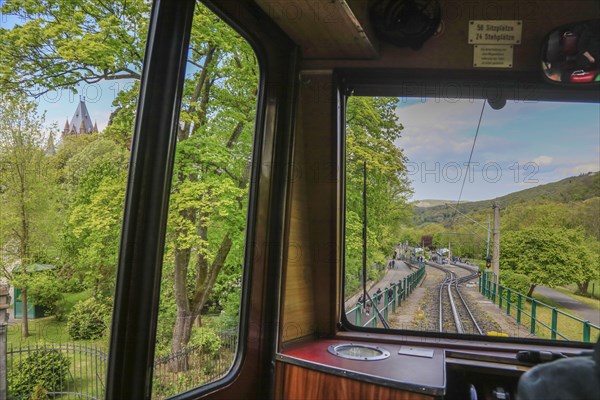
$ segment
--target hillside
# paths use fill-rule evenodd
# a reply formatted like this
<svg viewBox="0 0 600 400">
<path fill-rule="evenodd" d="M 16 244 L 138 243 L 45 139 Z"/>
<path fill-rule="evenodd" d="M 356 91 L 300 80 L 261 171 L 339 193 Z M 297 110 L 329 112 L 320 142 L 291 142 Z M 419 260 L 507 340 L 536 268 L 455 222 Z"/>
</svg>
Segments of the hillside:
<svg viewBox="0 0 600 400">
<path fill-rule="evenodd" d="M 600 196 L 600 172 L 595 172 L 567 178 L 560 181 L 538 186 L 520 191 L 511 193 L 494 199 L 461 203 L 458 208 L 463 213 L 468 213 L 491 208 L 493 202 L 497 202 L 501 207 L 534 199 L 539 200 L 548 200 L 566 203 L 573 201 L 581 201 L 596 196 Z M 444 204 L 422 207 L 417 204 L 414 210 L 414 221 L 417 226 L 426 223 L 442 223 L 444 219 L 454 215 L 455 211 Z M 428 203 L 434 204 L 435 200 L 427 200 Z M 454 202 L 448 202 L 450 205 Z"/>
<path fill-rule="evenodd" d="M 426 208 L 438 206 L 442 206 L 447 203 L 452 203 L 452 200 L 441 200 L 429 199 L 426 199 L 422 200 L 418 200 L 413 202 L 413 206 L 421 208 Z"/>
</svg>

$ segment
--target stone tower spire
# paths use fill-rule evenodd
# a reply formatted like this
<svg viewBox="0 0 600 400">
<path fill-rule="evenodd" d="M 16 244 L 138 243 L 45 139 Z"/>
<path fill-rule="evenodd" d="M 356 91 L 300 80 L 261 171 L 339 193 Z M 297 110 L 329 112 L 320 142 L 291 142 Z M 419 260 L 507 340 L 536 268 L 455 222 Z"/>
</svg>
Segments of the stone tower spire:
<svg viewBox="0 0 600 400">
<path fill-rule="evenodd" d="M 50 135 L 49 135 L 45 151 L 46 156 L 47 155 L 55 155 L 56 153 L 56 149 L 54 143 L 54 133 L 50 131 Z"/>
<path fill-rule="evenodd" d="M 68 119 L 67 117 L 65 124 L 62 134 L 63 137 L 70 134 L 70 128 L 69 124 Z"/>
<path fill-rule="evenodd" d="M 85 98 L 80 98 L 80 100 L 77 108 L 70 122 L 65 124 L 65 127 L 63 132 L 63 136 L 69 135 L 80 134 L 88 134 L 93 133 L 94 129 L 95 129 L 85 103 Z"/>
</svg>

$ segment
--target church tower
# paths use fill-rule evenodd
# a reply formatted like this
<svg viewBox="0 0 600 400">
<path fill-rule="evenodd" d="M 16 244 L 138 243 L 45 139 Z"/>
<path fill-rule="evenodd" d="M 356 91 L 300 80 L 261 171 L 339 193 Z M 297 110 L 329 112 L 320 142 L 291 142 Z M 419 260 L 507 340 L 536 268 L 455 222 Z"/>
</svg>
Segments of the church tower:
<svg viewBox="0 0 600 400">
<path fill-rule="evenodd" d="M 80 100 L 77 108 L 70 122 L 67 120 L 64 127 L 62 134 L 63 137 L 71 135 L 76 135 L 98 133 L 97 125 L 95 123 L 93 124 L 85 103 L 85 98 L 80 96 Z"/>
</svg>

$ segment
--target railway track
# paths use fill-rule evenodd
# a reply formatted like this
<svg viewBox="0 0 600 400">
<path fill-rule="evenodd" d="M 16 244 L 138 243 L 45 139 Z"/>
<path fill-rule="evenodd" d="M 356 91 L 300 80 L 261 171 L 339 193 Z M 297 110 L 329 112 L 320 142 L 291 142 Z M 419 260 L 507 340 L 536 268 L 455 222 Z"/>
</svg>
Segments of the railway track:
<svg viewBox="0 0 600 400">
<path fill-rule="evenodd" d="M 438 325 L 440 333 L 451 329 L 458 333 L 468 333 L 484 335 L 468 305 L 461 293 L 459 288 L 459 284 L 469 281 L 477 277 L 477 271 L 467 267 L 461 266 L 456 266 L 468 271 L 469 274 L 459 277 L 457 273 L 435 263 L 428 262 L 427 265 L 443 271 L 446 275 L 439 287 L 438 297 L 439 305 Z"/>
</svg>

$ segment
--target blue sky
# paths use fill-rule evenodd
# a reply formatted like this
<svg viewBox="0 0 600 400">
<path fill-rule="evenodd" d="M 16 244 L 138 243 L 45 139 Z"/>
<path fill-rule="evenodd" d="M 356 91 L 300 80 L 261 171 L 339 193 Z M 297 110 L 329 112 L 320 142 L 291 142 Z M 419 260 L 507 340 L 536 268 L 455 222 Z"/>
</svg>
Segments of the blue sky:
<svg viewBox="0 0 600 400">
<path fill-rule="evenodd" d="M 42 112 L 46 111 L 46 126 L 56 122 L 61 132 L 67 118 L 70 121 L 77 107 L 80 95 L 85 97 L 86 105 L 90 114 L 92 121 L 97 121 L 98 127 L 100 131 L 106 127 L 111 113 L 114 109 L 112 103 L 120 91 L 129 88 L 133 84 L 133 80 L 121 80 L 117 81 L 106 81 L 95 84 L 85 84 L 79 85 L 76 89 L 77 93 L 73 94 L 70 90 L 65 89 L 49 92 L 36 99 L 38 106 L 38 111 Z"/>
<path fill-rule="evenodd" d="M 465 100 L 455 101 L 427 99 L 424 103 L 419 98 L 399 101 L 396 113 L 404 127 L 402 138 L 395 143 L 409 159 L 408 170 L 415 191 L 413 200 L 432 199 L 457 200 L 465 174 L 470 170 L 461 199 L 469 201 L 489 199 L 582 173 L 600 170 L 600 104 L 533 102 L 521 102 L 509 101 L 502 110 L 494 110 L 486 104 L 470 168 L 466 166 L 475 134 L 483 100 Z"/>
<path fill-rule="evenodd" d="M 70 121 L 77 107 L 79 100 L 79 96 L 85 96 L 87 108 L 93 121 L 97 121 L 99 130 L 103 130 L 107 124 L 111 113 L 114 109 L 111 104 L 121 90 L 125 90 L 134 84 L 132 80 L 121 80 L 117 81 L 106 81 L 93 84 L 82 84 L 75 88 L 76 94 L 67 89 L 60 89 L 48 92 L 35 100 L 38 105 L 38 112 L 46 112 L 46 126 L 50 127 L 55 122 L 61 132 L 67 119 Z M 0 27 L 7 29 L 11 28 L 17 24 L 23 24 L 24 21 L 20 18 L 12 15 L 0 14 Z M 0 6 L 4 1 L 0 0 Z"/>
<path fill-rule="evenodd" d="M 503 110 L 494 110 L 486 106 L 470 169 L 461 200 L 475 200 L 488 199 L 582 173 L 600 170 L 600 104 L 592 104 L 525 102 L 508 101 Z M 420 99 L 404 98 L 398 102 L 397 114 L 404 127 L 402 138 L 395 144 L 403 149 L 409 160 L 409 175 L 415 191 L 413 200 L 432 199 L 457 200 L 464 176 L 482 104 L 482 100 L 468 100 L 430 99 L 424 102 Z M 96 121 L 100 130 L 105 128 L 113 108 L 112 103 L 118 93 L 134 83 L 130 80 L 122 80 L 79 85 L 74 93 L 66 89 L 48 92 L 36 100 L 40 112 L 46 112 L 46 126 L 56 123 L 61 131 L 66 119 L 70 120 L 77 106 L 80 95 L 84 96 L 92 120 Z M 15 17 L 0 14 L 0 27 L 9 28 L 22 21 Z"/>
</svg>

